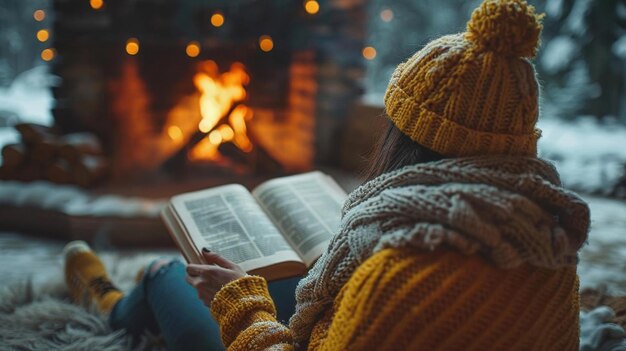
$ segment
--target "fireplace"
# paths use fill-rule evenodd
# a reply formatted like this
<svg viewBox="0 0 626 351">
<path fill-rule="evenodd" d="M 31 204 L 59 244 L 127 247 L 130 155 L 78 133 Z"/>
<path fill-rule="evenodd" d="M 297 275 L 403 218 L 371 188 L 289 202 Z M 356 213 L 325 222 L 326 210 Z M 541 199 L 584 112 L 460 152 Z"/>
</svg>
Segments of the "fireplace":
<svg viewBox="0 0 626 351">
<path fill-rule="evenodd" d="M 55 123 L 63 132 L 91 131 L 100 138 L 110 160 L 112 173 L 117 179 L 158 171 L 175 174 L 204 171 L 211 173 L 279 173 L 304 171 L 318 165 L 336 165 L 342 130 L 350 106 L 362 95 L 363 61 L 361 51 L 364 45 L 366 12 L 365 0 L 293 1 L 263 0 L 198 1 L 186 0 L 112 0 L 101 2 L 77 0 L 54 0 L 54 43 L 57 56 L 53 63 L 53 72 L 61 78 L 61 83 L 53 89 L 56 102 L 53 111 Z"/>
</svg>

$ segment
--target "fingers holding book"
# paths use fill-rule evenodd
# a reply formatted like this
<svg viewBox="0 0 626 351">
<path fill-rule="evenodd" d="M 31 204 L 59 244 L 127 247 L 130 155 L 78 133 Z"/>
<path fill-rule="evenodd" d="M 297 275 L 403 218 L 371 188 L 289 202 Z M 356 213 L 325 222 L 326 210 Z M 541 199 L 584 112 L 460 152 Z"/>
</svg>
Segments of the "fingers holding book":
<svg viewBox="0 0 626 351">
<path fill-rule="evenodd" d="M 204 259 L 207 264 L 188 264 L 186 270 L 186 281 L 197 290 L 199 298 L 203 301 L 206 306 L 210 307 L 212 301 L 215 295 L 222 287 L 230 282 L 246 276 L 246 272 L 236 264 L 224 258 L 218 254 L 211 252 L 205 248 L 202 253 Z"/>
</svg>

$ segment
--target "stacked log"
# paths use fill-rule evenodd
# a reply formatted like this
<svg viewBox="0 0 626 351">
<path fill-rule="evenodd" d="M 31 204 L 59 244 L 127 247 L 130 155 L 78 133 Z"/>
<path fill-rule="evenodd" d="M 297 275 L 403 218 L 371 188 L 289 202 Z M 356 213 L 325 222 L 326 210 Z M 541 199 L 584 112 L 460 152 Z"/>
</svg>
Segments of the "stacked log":
<svg viewBox="0 0 626 351">
<path fill-rule="evenodd" d="M 7 179 L 30 181 L 44 179 L 61 184 L 72 184 L 87 187 L 94 185 L 106 178 L 108 171 L 108 163 L 103 154 L 101 144 L 95 135 L 83 132 L 60 135 L 52 128 L 35 124 L 26 123 L 15 126 L 21 138 L 19 143 L 5 145 L 2 150 L 2 164 L 0 168 L 0 178 Z"/>
</svg>

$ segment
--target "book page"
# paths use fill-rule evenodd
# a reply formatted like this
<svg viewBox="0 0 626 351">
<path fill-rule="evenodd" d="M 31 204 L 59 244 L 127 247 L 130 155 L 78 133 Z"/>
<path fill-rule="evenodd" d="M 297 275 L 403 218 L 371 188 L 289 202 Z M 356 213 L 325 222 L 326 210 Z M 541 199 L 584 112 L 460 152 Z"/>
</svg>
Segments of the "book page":
<svg viewBox="0 0 626 351">
<path fill-rule="evenodd" d="M 242 185 L 228 185 L 193 193 L 181 195 L 172 198 L 172 206 L 189 235 L 199 251 L 205 247 L 240 265 L 247 271 L 282 261 L 301 261 L 297 255 L 256 202 L 249 192 Z"/>
<path fill-rule="evenodd" d="M 320 172 L 313 172 L 305 174 L 270 180 L 260 185 L 252 192 L 266 212 L 308 266 L 324 251 L 332 237 L 339 228 L 342 206 L 347 196 L 343 190 L 328 176 Z"/>
</svg>

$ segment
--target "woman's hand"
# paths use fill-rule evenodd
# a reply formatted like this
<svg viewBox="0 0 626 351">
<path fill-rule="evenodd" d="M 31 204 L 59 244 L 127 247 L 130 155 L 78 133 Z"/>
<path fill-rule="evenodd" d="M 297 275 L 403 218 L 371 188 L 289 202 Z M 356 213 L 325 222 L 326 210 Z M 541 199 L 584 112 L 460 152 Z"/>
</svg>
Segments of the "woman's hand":
<svg viewBox="0 0 626 351">
<path fill-rule="evenodd" d="M 215 253 L 211 252 L 204 248 L 202 253 L 207 263 L 203 265 L 195 264 L 188 264 L 186 270 L 186 281 L 190 284 L 197 290 L 199 298 L 203 301 L 206 306 L 210 307 L 215 294 L 225 285 L 230 282 L 245 276 L 246 274 L 241 267 Z"/>
</svg>

